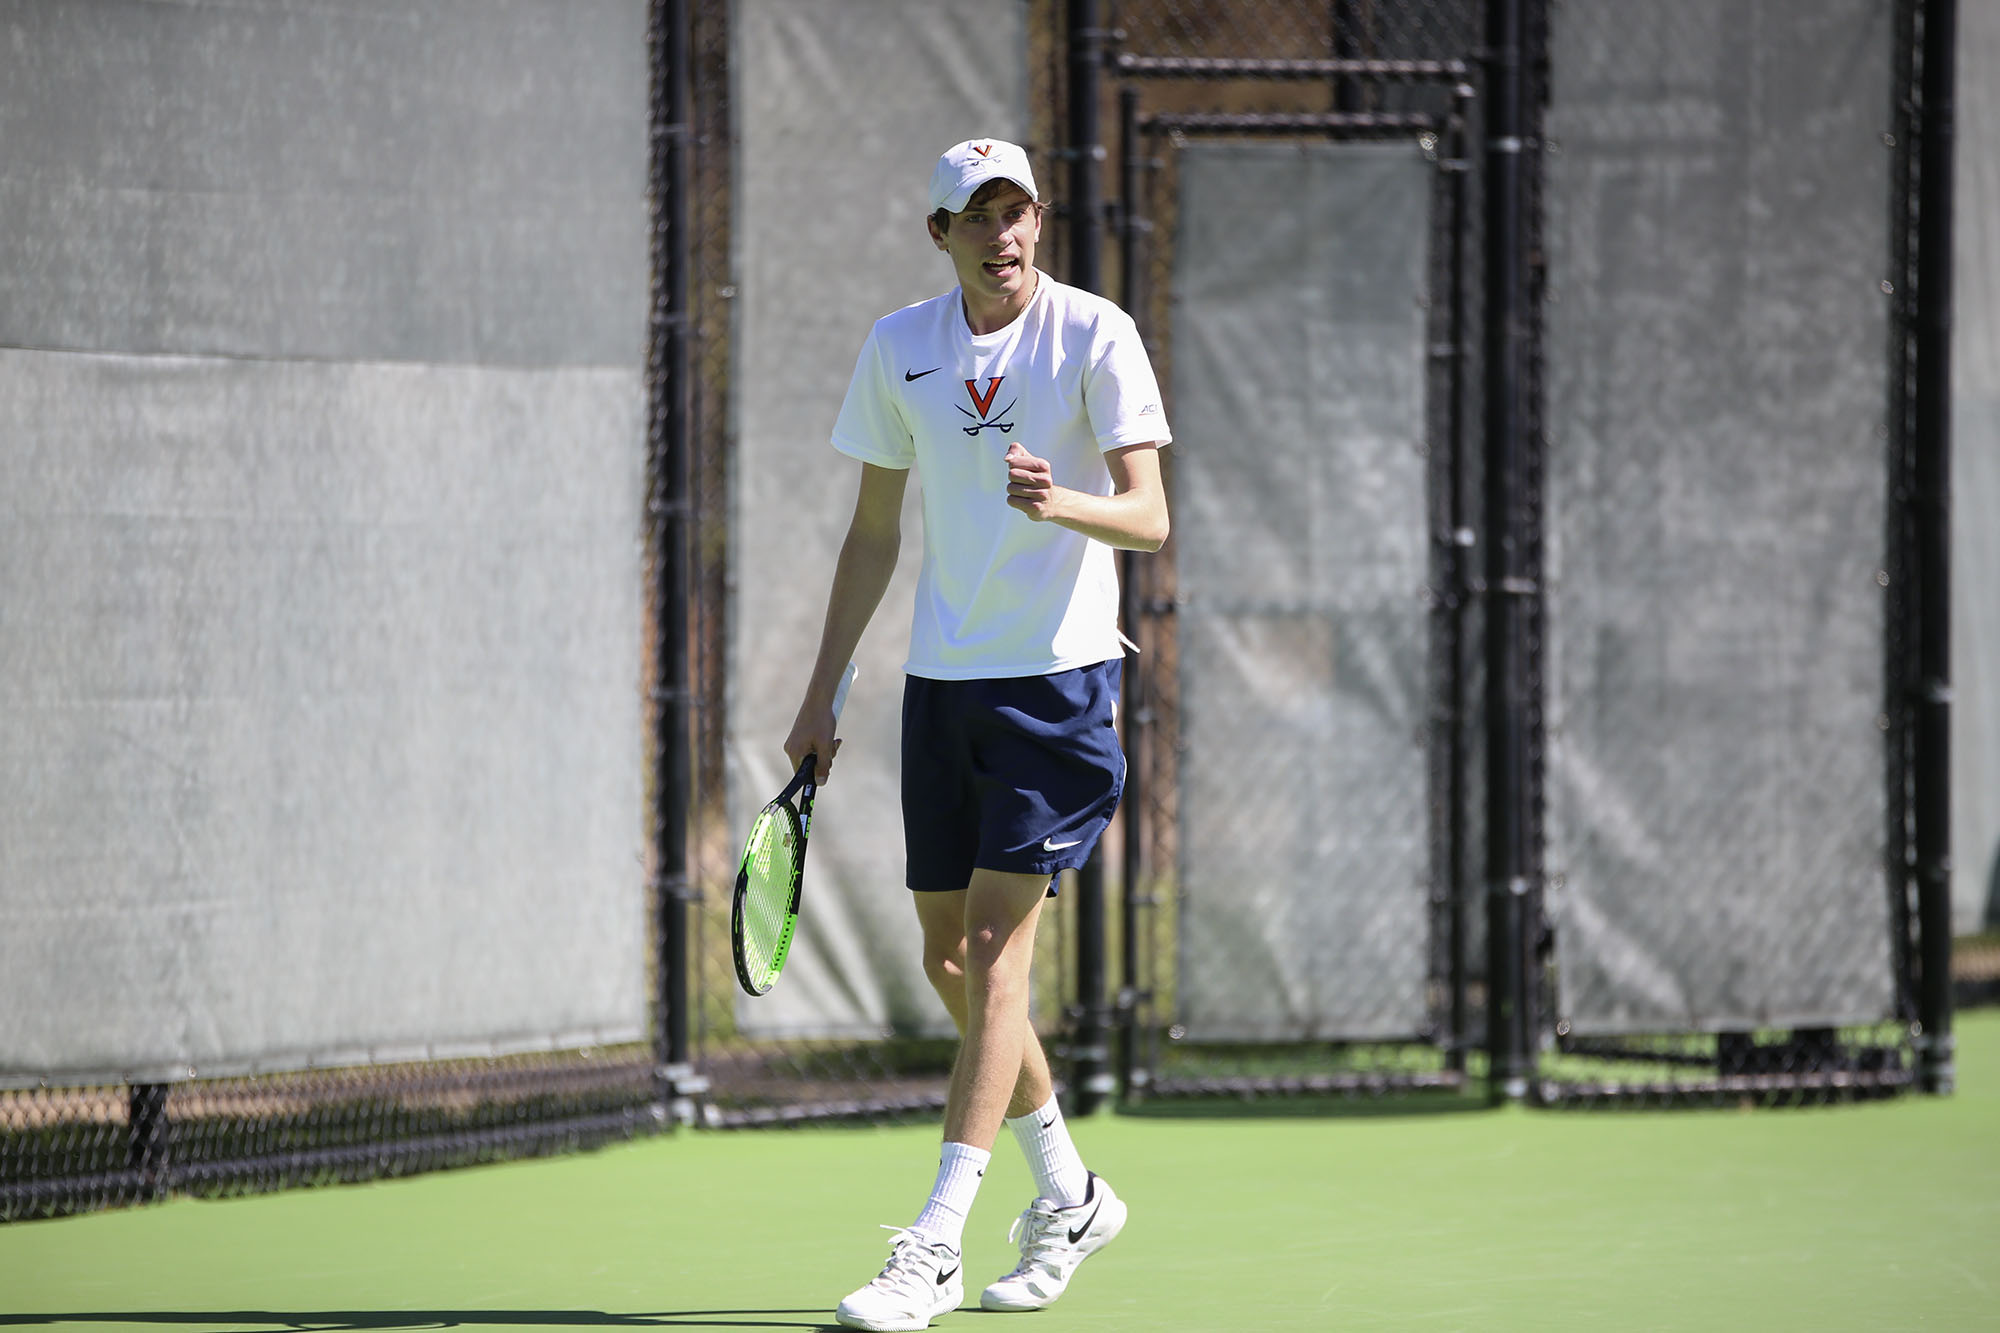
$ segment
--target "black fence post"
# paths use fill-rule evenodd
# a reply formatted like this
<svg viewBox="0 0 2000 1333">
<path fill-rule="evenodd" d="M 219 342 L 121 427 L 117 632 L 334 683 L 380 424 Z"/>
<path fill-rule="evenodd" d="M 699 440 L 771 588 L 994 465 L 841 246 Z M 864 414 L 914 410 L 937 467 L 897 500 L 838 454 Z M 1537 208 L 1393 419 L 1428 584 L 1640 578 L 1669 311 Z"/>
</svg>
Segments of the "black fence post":
<svg viewBox="0 0 2000 1333">
<path fill-rule="evenodd" d="M 1527 321 L 1520 240 L 1523 233 L 1523 0 L 1488 0 L 1486 15 L 1486 276 L 1484 392 L 1486 419 L 1485 550 L 1487 664 L 1487 1002 L 1491 1092 L 1498 1098 L 1524 1098 L 1533 1059 L 1527 1020 L 1526 913 L 1528 903 L 1526 742 L 1528 707 L 1524 655 L 1525 604 L 1537 585 L 1527 564 L 1528 544 L 1520 509 L 1522 458 L 1522 373 Z"/>
<path fill-rule="evenodd" d="M 1353 0 L 1333 0 L 1331 19 L 1333 32 L 1333 53 L 1336 60 L 1360 60 L 1367 54 L 1359 35 L 1368 17 Z M 1339 112 L 1354 113 L 1364 109 L 1363 82 L 1351 74 L 1334 78 L 1334 109 Z"/>
<path fill-rule="evenodd" d="M 1465 461 L 1468 365 L 1465 248 L 1468 219 L 1468 184 L 1472 169 L 1466 130 L 1476 90 L 1467 82 L 1454 88 L 1454 106 L 1444 141 L 1450 215 L 1448 335 L 1449 375 L 1446 435 L 1447 515 L 1445 587 L 1449 660 L 1446 670 L 1446 759 L 1444 891 L 1449 895 L 1446 916 L 1449 986 L 1447 1068 L 1463 1073 L 1469 1044 L 1466 865 L 1466 731 L 1469 715 L 1464 657 L 1466 606 L 1473 580 L 1472 553 L 1475 535 L 1466 511 Z"/>
<path fill-rule="evenodd" d="M 1117 1032 L 1116 1089 L 1121 1098 L 1131 1098 L 1138 1064 L 1140 1008 L 1143 1001 L 1138 922 L 1147 897 L 1142 891 L 1147 790 L 1145 740 L 1151 721 L 1149 666 L 1135 651 L 1127 656 L 1121 703 L 1127 775 L 1120 813 L 1122 839 L 1120 981 L 1115 1010 Z M 1129 84 L 1119 89 L 1119 297 L 1144 334 L 1139 312 L 1141 235 L 1148 224 L 1140 207 L 1143 149 L 1139 127 L 1139 89 Z M 1123 551 L 1119 554 L 1120 620 L 1137 643 L 1146 611 L 1141 581 L 1145 571 L 1137 552 Z"/>
<path fill-rule="evenodd" d="M 692 773 L 689 713 L 690 444 L 692 411 L 692 359 L 689 341 L 691 110 L 688 0 L 655 0 L 650 26 L 652 73 L 651 159 L 653 296 L 648 345 L 649 514 L 654 560 L 653 805 L 655 884 L 658 917 L 656 1083 L 662 1114 L 677 1122 L 689 1121 L 704 1083 L 693 1071 L 689 1026 L 690 900 L 694 894 L 688 871 L 688 828 Z"/>
<path fill-rule="evenodd" d="M 1106 37 L 1095 0 L 1068 0 L 1068 30 L 1070 75 L 1069 102 L 1070 232 L 1069 279 L 1072 285 L 1097 294 L 1102 292 L 1101 266 L 1103 213 L 1100 173 L 1105 151 L 1101 138 L 1098 109 Z M 1108 945 L 1102 853 L 1096 850 L 1076 876 L 1077 912 L 1076 998 L 1071 1040 L 1073 1108 L 1081 1115 L 1095 1111 L 1114 1087 L 1108 1057 L 1107 966 Z"/>
<path fill-rule="evenodd" d="M 1920 85 L 1919 184 L 1911 509 L 1914 554 L 1917 669 L 1912 790 L 1920 960 L 1917 1048 L 1921 1086 L 1928 1092 L 1952 1092 L 1955 1082 L 1951 968 L 1952 922 L 1950 838 L 1950 475 L 1953 161 L 1954 157 L 1956 0 L 1923 0 Z"/>
</svg>

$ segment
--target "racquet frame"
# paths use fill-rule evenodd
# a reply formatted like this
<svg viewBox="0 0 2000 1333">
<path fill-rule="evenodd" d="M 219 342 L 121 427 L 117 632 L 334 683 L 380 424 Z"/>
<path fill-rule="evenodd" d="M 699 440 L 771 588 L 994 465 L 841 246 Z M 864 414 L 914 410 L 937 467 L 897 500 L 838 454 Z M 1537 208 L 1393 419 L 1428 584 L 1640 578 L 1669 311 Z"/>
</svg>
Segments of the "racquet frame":
<svg viewBox="0 0 2000 1333">
<path fill-rule="evenodd" d="M 802 897 L 803 873 L 817 787 L 816 771 L 818 760 L 816 753 L 808 753 L 783 791 L 759 812 L 745 845 L 732 896 L 731 923 L 732 953 L 741 989 L 753 997 L 769 993 L 784 968 L 795 932 Z M 786 911 L 768 969 L 770 978 L 759 986 L 746 957 L 744 909 L 749 890 L 752 857 L 758 842 L 757 832 L 767 819 L 774 818 L 790 822 L 797 842 Z M 848 664 L 836 692 L 832 710 L 837 722 L 856 674 L 855 665 Z M 799 799 L 796 809 L 791 803 L 795 795 Z"/>
</svg>

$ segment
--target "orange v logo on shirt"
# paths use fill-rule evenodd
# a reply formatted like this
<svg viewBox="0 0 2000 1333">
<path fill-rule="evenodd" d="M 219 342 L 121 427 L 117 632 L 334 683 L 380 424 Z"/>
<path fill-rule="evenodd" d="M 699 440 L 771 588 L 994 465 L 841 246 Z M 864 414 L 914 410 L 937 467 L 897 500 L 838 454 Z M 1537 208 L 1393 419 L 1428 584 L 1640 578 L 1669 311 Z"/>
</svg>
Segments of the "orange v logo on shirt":
<svg viewBox="0 0 2000 1333">
<path fill-rule="evenodd" d="M 974 424 L 960 428 L 969 436 L 978 436 L 985 428 L 997 429 L 1003 436 L 1011 433 L 1015 423 L 996 419 L 1011 411 L 1018 401 L 1018 396 L 996 412 L 990 411 L 1004 376 L 989 377 L 983 394 L 973 379 L 963 381 L 969 397 L 977 411 L 972 413 L 961 406 L 957 409 Z"/>
<path fill-rule="evenodd" d="M 964 381 L 965 388 L 980 418 L 985 418 L 997 393 L 997 388 L 1005 377 L 997 376 L 989 379 L 983 396 L 977 389 L 973 380 Z"/>
</svg>

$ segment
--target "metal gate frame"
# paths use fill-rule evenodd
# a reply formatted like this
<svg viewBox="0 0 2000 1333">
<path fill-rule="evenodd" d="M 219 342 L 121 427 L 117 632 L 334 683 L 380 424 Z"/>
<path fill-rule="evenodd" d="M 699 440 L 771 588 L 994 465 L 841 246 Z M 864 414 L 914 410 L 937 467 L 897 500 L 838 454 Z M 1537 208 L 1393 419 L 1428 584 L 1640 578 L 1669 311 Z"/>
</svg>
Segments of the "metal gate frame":
<svg viewBox="0 0 2000 1333">
<path fill-rule="evenodd" d="M 1493 922 L 1512 937 L 1517 927 L 1503 896 L 1520 900 L 1520 934 L 1505 946 L 1521 984 L 1519 1020 L 1495 1025 L 1491 1034 L 1497 1093 L 1541 1106 L 1803 1104 L 1952 1088 L 1949 869 L 1949 355 L 1951 232 L 1952 77 L 1956 0 L 1898 0 L 1896 20 L 1892 255 L 1886 258 L 1896 298 L 1891 318 L 1889 431 L 1884 478 L 1891 509 L 1884 642 L 1886 728 L 1883 767 L 1889 847 L 1884 873 L 1894 937 L 1886 942 L 1895 976 L 1896 1018 L 1874 1027 L 1582 1039 L 1554 1021 L 1553 927 L 1543 904 L 1541 657 L 1546 612 L 1535 583 L 1520 631 L 1525 658 L 1531 762 L 1524 777 L 1527 839 L 1518 889 L 1494 896 Z M 1546 0 L 1495 0 L 1494 9 L 1523 8 L 1519 37 L 1532 53 L 1522 122 L 1525 139 L 1539 148 L 1548 93 Z M 1541 494 L 1541 325 L 1539 295 L 1532 300 L 1525 370 L 1535 417 L 1521 461 L 1531 495 Z M 1543 514 L 1538 501 L 1514 510 L 1528 520 L 1516 543 L 1540 568 Z M 1528 180 L 1531 250 L 1539 255 L 1542 180 L 1538 166 Z"/>
<path fill-rule="evenodd" d="M 1431 268 L 1435 278 L 1427 378 L 1432 565 L 1432 712 L 1429 730 L 1432 873 L 1430 959 L 1431 1024 L 1411 1042 L 1332 1043 L 1274 1051 L 1205 1052 L 1202 1071 L 1164 1073 L 1162 1053 L 1182 1035 L 1170 1025 L 1161 963 L 1163 924 L 1176 885 L 1173 819 L 1176 637 L 1171 545 L 1159 557 L 1123 559 L 1124 618 L 1144 651 L 1129 663 L 1125 713 L 1130 777 L 1120 817 L 1123 829 L 1118 919 L 1120 982 L 1114 1006 L 1104 1003 L 1104 979 L 1079 973 L 1072 1050 L 1083 1055 L 1075 1087 L 1116 1092 L 1128 1106 L 1149 1097 L 1215 1094 L 1350 1094 L 1464 1088 L 1472 1013 L 1464 875 L 1467 846 L 1465 624 L 1479 589 L 1469 563 L 1465 435 L 1476 350 L 1471 348 L 1466 243 L 1474 175 L 1466 153 L 1477 117 L 1478 73 L 1468 59 L 1378 60 L 1355 57 L 1284 61 L 1160 56 L 1096 47 L 1093 5 L 1072 4 L 1072 105 L 1095 105 L 1098 70 L 1117 78 L 1119 199 L 1102 213 L 1120 242 L 1118 295 L 1141 328 L 1171 397 L 1170 350 L 1161 333 L 1166 295 L 1153 197 L 1171 169 L 1161 147 L 1212 137 L 1417 141 L 1437 165 Z M 1332 84 L 1338 110 L 1327 112 L 1222 112 L 1142 108 L 1146 88 L 1168 80 L 1211 83 L 1221 80 Z M 1072 163 L 1092 164 L 1107 156 L 1090 120 L 1069 147 Z M 1403 90 L 1424 109 L 1366 109 L 1390 88 Z M 1075 227 L 1091 231 L 1095 190 L 1075 190 Z M 1098 1066 L 1107 1026 L 1117 1032 L 1115 1077 Z M 1079 937 L 1090 938 L 1092 909 L 1083 907 Z"/>
</svg>

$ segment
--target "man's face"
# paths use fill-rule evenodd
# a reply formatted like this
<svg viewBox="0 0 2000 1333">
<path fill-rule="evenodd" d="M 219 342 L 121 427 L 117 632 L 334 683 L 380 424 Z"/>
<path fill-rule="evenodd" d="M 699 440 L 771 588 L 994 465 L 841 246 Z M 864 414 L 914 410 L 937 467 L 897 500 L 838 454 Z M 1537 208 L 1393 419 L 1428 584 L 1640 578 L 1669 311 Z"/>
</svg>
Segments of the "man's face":
<svg viewBox="0 0 2000 1333">
<path fill-rule="evenodd" d="M 1034 254 L 1041 230 L 1040 210 L 1026 192 L 1012 182 L 998 181 L 982 187 L 963 211 L 952 215 L 949 228 L 940 230 L 934 218 L 930 222 L 931 233 L 949 255 L 961 288 L 974 300 L 1015 302 L 1032 292 Z"/>
</svg>

